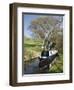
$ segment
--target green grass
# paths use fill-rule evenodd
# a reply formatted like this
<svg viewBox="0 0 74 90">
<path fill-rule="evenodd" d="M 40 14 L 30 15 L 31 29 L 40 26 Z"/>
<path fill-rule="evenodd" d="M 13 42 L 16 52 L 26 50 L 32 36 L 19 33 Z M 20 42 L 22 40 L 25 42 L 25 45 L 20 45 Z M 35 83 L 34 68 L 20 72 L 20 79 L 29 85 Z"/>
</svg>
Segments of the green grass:
<svg viewBox="0 0 74 90">
<path fill-rule="evenodd" d="M 38 40 L 28 39 L 30 38 L 25 38 L 24 41 L 24 55 L 25 59 L 23 60 L 30 60 L 31 59 L 39 56 L 41 51 L 42 41 Z"/>
<path fill-rule="evenodd" d="M 59 54 L 59 58 L 58 56 L 55 63 L 54 61 L 54 63 L 49 70 L 49 73 L 62 73 L 63 71 L 63 54 Z"/>
</svg>

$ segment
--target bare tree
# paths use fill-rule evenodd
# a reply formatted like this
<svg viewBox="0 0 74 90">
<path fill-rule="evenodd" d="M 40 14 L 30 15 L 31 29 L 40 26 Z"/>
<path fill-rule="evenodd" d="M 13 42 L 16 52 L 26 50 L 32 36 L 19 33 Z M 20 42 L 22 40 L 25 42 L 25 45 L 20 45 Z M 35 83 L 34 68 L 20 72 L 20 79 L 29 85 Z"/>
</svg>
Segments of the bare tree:
<svg viewBox="0 0 74 90">
<path fill-rule="evenodd" d="M 30 29 L 28 30 L 31 30 L 34 38 L 37 38 L 43 40 L 43 45 L 44 47 L 47 43 L 48 46 L 48 41 L 52 41 L 50 40 L 57 41 L 52 39 L 55 39 L 58 34 L 62 34 L 63 30 L 63 26 L 62 28 L 63 24 L 63 16 L 56 16 L 52 15 L 54 16 L 50 15 L 48 16 L 43 16 L 36 19 L 32 21 L 30 26 L 29 27 Z"/>
</svg>

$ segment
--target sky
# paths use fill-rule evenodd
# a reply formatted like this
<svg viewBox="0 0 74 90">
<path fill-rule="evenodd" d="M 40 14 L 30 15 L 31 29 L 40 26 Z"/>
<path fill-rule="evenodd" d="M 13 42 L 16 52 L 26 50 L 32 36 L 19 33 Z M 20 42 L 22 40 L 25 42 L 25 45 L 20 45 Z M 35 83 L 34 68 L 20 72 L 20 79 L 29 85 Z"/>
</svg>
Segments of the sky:
<svg viewBox="0 0 74 90">
<path fill-rule="evenodd" d="M 34 15 L 28 14 L 24 14 L 24 36 L 30 37 L 32 32 L 29 30 L 29 27 L 32 21 L 33 20 L 37 19 L 37 18 L 41 16 L 39 15 Z"/>
<path fill-rule="evenodd" d="M 37 19 L 37 18 L 42 16 L 46 16 L 47 15 L 34 14 L 33 13 L 29 14 L 30 13 L 24 13 L 23 17 L 24 21 L 24 36 L 28 37 L 32 37 L 31 36 L 32 33 L 30 29 L 29 31 L 29 27 L 32 21 L 33 20 Z"/>
</svg>

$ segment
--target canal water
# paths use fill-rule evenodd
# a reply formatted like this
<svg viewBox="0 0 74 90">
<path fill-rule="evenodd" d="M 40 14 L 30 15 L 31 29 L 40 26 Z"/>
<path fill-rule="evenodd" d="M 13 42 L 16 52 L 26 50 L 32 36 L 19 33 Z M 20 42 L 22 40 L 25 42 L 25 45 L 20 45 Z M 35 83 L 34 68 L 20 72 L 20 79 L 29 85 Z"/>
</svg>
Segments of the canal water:
<svg viewBox="0 0 74 90">
<path fill-rule="evenodd" d="M 37 58 L 34 59 L 36 60 L 29 61 L 24 63 L 24 74 L 33 74 L 46 73 L 48 72 L 48 69 L 44 69 L 46 70 L 42 69 L 42 71 L 39 67 L 39 59 Z"/>
</svg>

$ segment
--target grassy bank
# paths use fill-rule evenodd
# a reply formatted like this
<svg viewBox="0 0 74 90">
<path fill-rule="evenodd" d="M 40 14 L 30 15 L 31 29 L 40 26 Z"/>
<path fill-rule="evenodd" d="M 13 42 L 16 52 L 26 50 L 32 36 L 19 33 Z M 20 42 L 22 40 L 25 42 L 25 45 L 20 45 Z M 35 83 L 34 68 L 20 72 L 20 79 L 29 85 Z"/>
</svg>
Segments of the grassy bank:
<svg viewBox="0 0 74 90">
<path fill-rule="evenodd" d="M 28 39 L 30 38 L 25 38 L 24 41 L 24 57 L 25 59 L 23 60 L 30 60 L 31 59 L 39 56 L 41 52 L 42 41 L 38 40 Z"/>
<path fill-rule="evenodd" d="M 63 54 L 59 54 L 59 57 L 57 57 L 55 62 L 54 62 L 49 70 L 49 73 L 59 73 L 57 72 L 62 73 L 63 71 Z"/>
</svg>

